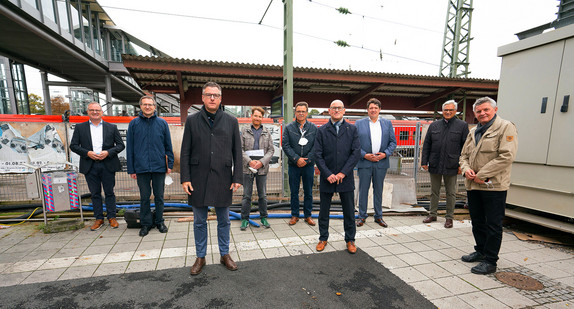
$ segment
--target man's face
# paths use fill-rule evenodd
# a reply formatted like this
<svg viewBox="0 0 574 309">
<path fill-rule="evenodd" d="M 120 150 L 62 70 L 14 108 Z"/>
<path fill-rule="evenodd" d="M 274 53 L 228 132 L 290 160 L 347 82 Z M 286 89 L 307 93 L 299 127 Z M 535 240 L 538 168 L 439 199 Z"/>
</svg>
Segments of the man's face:
<svg viewBox="0 0 574 309">
<path fill-rule="evenodd" d="M 486 102 L 481 104 L 475 107 L 475 111 L 474 112 L 475 116 L 482 125 L 483 125 L 489 122 L 495 115 L 498 109 L 498 107 L 494 108 L 491 106 L 490 102 Z"/>
<path fill-rule="evenodd" d="M 376 104 L 369 104 L 368 109 L 368 115 L 370 119 L 374 119 L 378 118 L 380 113 L 380 109 L 378 105 Z"/>
<path fill-rule="evenodd" d="M 203 93 L 202 94 L 202 100 L 207 111 L 211 113 L 216 113 L 220 105 L 222 100 L 222 96 L 221 93 L 217 87 L 206 87 Z"/>
<path fill-rule="evenodd" d="M 141 110 L 143 115 L 148 118 L 154 115 L 156 108 L 155 104 L 153 100 L 149 98 L 145 98 L 141 101 L 140 106 Z"/>
<path fill-rule="evenodd" d="M 98 123 L 101 121 L 103 113 L 101 107 L 97 104 L 92 104 L 88 105 L 88 115 L 90 119 L 93 123 Z"/>
<path fill-rule="evenodd" d="M 448 104 L 444 106 L 442 110 L 444 119 L 449 120 L 453 118 L 456 114 L 456 110 L 454 106 L 454 104 Z"/>
<path fill-rule="evenodd" d="M 297 106 L 295 112 L 296 120 L 301 123 L 305 122 L 306 119 L 308 114 L 307 108 L 304 107 L 306 106 Z"/>
<path fill-rule="evenodd" d="M 262 122 L 263 116 L 260 111 L 256 110 L 252 113 L 251 120 L 252 118 L 252 123 L 254 127 L 260 127 Z"/>
<path fill-rule="evenodd" d="M 329 113 L 331 117 L 331 119 L 335 122 L 340 121 L 343 117 L 345 113 L 345 111 L 344 104 L 338 101 L 331 103 L 331 105 L 329 109 Z"/>
</svg>

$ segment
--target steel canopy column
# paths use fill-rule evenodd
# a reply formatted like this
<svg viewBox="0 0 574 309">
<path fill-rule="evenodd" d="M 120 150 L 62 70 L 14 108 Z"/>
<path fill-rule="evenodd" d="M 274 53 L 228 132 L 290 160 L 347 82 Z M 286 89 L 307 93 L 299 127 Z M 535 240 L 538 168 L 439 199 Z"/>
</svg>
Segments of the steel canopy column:
<svg viewBox="0 0 574 309">
<path fill-rule="evenodd" d="M 109 116 L 113 115 L 112 93 L 111 80 L 110 73 L 109 75 L 109 73 L 105 75 L 105 86 L 106 104 L 107 109 L 105 114 Z"/>
<path fill-rule="evenodd" d="M 292 121 L 294 115 L 293 106 L 293 0 L 283 0 L 284 8 L 284 49 L 283 78 L 283 125 L 284 127 Z M 282 179 L 283 183 L 283 194 L 285 198 L 290 195 L 288 183 L 285 179 L 288 179 L 288 159 L 284 152 L 282 158 L 283 175 Z"/>
<path fill-rule="evenodd" d="M 51 100 L 48 82 L 48 73 L 46 72 L 41 72 L 41 80 L 43 89 L 45 114 L 48 115 L 52 115 Z"/>
</svg>

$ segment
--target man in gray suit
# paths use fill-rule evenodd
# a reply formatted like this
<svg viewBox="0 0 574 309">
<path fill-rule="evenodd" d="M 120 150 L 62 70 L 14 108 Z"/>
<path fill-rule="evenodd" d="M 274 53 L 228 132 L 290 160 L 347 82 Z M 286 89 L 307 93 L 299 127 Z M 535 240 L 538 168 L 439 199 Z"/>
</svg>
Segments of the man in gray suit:
<svg viewBox="0 0 574 309">
<path fill-rule="evenodd" d="M 359 217 L 356 223 L 358 227 L 363 226 L 367 217 L 367 213 L 368 195 L 371 183 L 373 184 L 373 203 L 375 214 L 374 216 L 375 222 L 384 227 L 388 226 L 382 217 L 382 201 L 383 185 L 387 170 L 389 167 L 389 158 L 396 147 L 396 140 L 392 124 L 389 120 L 380 118 L 381 102 L 375 98 L 370 98 L 367 103 L 368 118 L 358 120 L 355 124 L 357 128 L 361 146 L 361 158 L 357 164 L 359 179 Z"/>
</svg>

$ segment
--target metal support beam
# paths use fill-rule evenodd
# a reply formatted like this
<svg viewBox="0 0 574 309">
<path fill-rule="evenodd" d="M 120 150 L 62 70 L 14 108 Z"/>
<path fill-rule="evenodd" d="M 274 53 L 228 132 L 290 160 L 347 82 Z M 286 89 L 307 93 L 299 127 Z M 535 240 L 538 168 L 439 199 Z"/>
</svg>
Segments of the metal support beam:
<svg viewBox="0 0 574 309">
<path fill-rule="evenodd" d="M 352 97 L 349 106 L 349 108 L 357 103 L 361 100 L 368 96 L 373 92 L 380 88 L 380 87 L 384 85 L 385 84 L 379 83 L 377 83 L 360 92 Z"/>
<path fill-rule="evenodd" d="M 439 70 L 439 76 L 452 77 L 468 77 L 469 71 L 469 56 L 471 36 L 471 26 L 473 6 L 473 0 L 448 0 L 448 4 L 443 41 L 443 46 L 441 54 L 441 62 Z"/>
<path fill-rule="evenodd" d="M 48 115 L 52 115 L 51 102 L 51 100 L 48 81 L 48 73 L 46 72 L 41 72 L 41 78 L 43 90 L 44 100 L 44 104 L 45 114 Z"/>
<path fill-rule="evenodd" d="M 72 87 L 76 87 L 95 88 L 105 88 L 105 83 L 89 82 L 81 82 L 55 81 L 46 81 L 46 85 L 51 86 Z"/>
<path fill-rule="evenodd" d="M 284 42 L 283 85 L 283 122 L 285 126 L 292 121 L 294 115 L 293 106 L 293 0 L 283 0 L 284 8 Z M 290 194 L 288 183 L 284 180 L 288 178 L 288 157 L 283 153 L 283 158 L 282 162 L 283 168 L 283 193 L 285 197 L 289 196 Z"/>
<path fill-rule="evenodd" d="M 419 100 L 417 100 L 416 107 L 416 108 L 420 108 L 426 105 L 433 103 L 435 100 L 449 96 L 449 95 L 461 90 L 463 88 L 454 87 L 452 88 L 448 88 L 438 93 L 435 93 L 427 97 L 425 97 Z"/>
<path fill-rule="evenodd" d="M 107 108 L 106 115 L 111 116 L 113 113 L 112 94 L 111 79 L 110 74 L 106 74 L 105 77 L 105 86 L 106 104 Z"/>
</svg>

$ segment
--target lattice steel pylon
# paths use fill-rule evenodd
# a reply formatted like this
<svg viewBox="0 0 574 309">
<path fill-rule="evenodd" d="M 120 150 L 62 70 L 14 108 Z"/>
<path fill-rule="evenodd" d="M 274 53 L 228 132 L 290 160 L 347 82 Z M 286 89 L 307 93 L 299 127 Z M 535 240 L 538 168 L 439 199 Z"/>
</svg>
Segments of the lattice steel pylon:
<svg viewBox="0 0 574 309">
<path fill-rule="evenodd" d="M 448 0 L 448 7 L 443 42 L 443 47 L 441 55 L 441 62 L 439 76 L 450 77 L 468 77 L 469 71 L 469 57 L 471 37 L 471 25 L 473 6 L 473 0 Z"/>
</svg>

